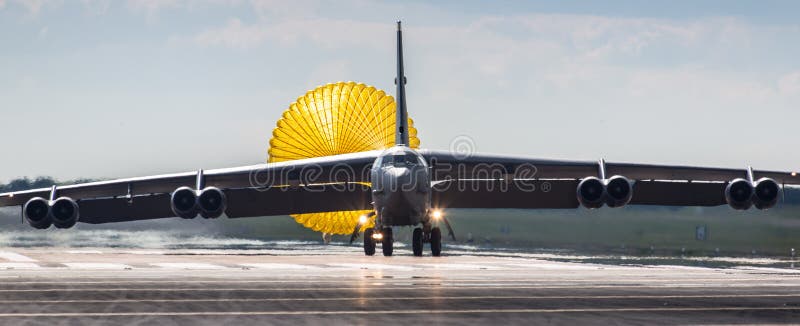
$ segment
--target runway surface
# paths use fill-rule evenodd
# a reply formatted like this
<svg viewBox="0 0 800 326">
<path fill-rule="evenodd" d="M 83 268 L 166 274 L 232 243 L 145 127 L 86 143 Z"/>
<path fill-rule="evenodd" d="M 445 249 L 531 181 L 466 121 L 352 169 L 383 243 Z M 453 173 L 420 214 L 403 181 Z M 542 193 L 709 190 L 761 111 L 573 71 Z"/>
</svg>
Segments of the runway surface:
<svg viewBox="0 0 800 326">
<path fill-rule="evenodd" d="M 800 323 L 800 271 L 788 268 L 748 267 L 625 266 L 564 262 L 513 254 L 500 255 L 454 254 L 443 257 L 412 257 L 403 249 L 394 257 L 364 257 L 357 249 L 297 251 L 289 250 L 169 250 L 66 248 L 0 248 L 0 324 L 65 325 L 118 324 L 209 325 L 232 324 L 355 324 L 521 324 L 542 323 L 565 324 L 747 324 Z"/>
</svg>

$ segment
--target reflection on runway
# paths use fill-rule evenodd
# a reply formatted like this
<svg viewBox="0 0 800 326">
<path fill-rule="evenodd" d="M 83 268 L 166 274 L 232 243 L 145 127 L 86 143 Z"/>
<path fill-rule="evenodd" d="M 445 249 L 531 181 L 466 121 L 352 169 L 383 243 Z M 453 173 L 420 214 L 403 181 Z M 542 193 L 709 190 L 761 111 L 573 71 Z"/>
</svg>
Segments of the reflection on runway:
<svg viewBox="0 0 800 326">
<path fill-rule="evenodd" d="M 389 257 L 365 257 L 353 252 L 315 253 L 306 256 L 242 250 L 147 250 L 92 248 L 2 248 L 0 255 L 0 324 L 45 323 L 60 322 L 82 324 L 103 321 L 115 324 L 262 324 L 333 323 L 337 324 L 412 323 L 416 322 L 453 324 L 472 323 L 626 323 L 643 324 L 728 323 L 794 323 L 800 316 L 800 271 L 773 267 L 745 266 L 718 268 L 675 266 L 634 266 L 564 262 L 516 255 L 460 255 L 437 258 L 401 256 Z"/>
</svg>

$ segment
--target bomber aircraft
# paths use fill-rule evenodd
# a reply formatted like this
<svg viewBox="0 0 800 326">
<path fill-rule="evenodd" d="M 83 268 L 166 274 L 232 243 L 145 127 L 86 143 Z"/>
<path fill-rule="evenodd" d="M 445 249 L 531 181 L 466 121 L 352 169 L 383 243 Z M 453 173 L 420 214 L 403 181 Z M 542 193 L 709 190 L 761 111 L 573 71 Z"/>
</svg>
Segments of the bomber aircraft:
<svg viewBox="0 0 800 326">
<path fill-rule="evenodd" d="M 360 233 L 361 228 L 374 218 L 374 228 L 366 228 L 363 233 L 365 255 L 374 255 L 379 242 L 386 257 L 393 254 L 393 227 L 413 226 L 412 247 L 414 256 L 422 256 L 424 243 L 429 243 L 432 256 L 440 256 L 442 247 L 442 225 L 455 237 L 449 222 L 442 215 L 441 210 L 447 208 L 491 208 L 564 209 L 614 207 L 630 205 L 701 206 L 727 205 L 737 210 L 772 208 L 779 202 L 783 186 L 800 184 L 800 176 L 795 172 L 763 171 L 747 167 L 739 169 L 607 162 L 602 159 L 595 161 L 573 161 L 461 152 L 412 149 L 409 145 L 409 120 L 407 114 L 401 24 L 397 22 L 397 52 L 395 145 L 387 149 L 248 166 L 113 180 L 6 193 L 0 194 L 0 206 L 20 206 L 23 218 L 35 229 L 71 228 L 78 222 L 95 224 L 174 217 L 235 218 L 368 209 L 372 212 L 362 217 L 351 236 L 351 243 Z"/>
</svg>

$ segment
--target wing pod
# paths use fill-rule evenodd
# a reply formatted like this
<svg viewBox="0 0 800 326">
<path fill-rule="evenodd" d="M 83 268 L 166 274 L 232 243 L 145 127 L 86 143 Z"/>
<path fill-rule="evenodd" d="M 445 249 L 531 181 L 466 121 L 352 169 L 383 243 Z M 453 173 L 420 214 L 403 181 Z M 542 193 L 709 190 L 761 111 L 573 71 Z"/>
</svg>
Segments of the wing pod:
<svg viewBox="0 0 800 326">
<path fill-rule="evenodd" d="M 50 209 L 49 203 L 46 199 L 39 197 L 34 197 L 26 202 L 23 207 L 23 215 L 28 224 L 37 229 L 48 229 L 52 224 L 52 219 L 49 213 Z"/>
<path fill-rule="evenodd" d="M 201 216 L 205 218 L 218 218 L 224 213 L 227 207 L 227 201 L 224 192 L 218 188 L 214 187 L 208 187 L 202 190 L 197 200 L 199 207 Z"/>
<path fill-rule="evenodd" d="M 171 206 L 172 210 L 175 215 L 185 219 L 190 219 L 196 217 L 199 211 L 198 202 L 198 196 L 196 191 L 189 187 L 180 187 L 173 192 L 171 196 Z"/>
<path fill-rule="evenodd" d="M 775 180 L 768 178 L 762 178 L 755 182 L 753 198 L 752 200 L 755 207 L 759 209 L 768 209 L 774 207 L 777 203 L 780 197 L 781 189 L 777 182 Z"/>
<path fill-rule="evenodd" d="M 79 206 L 73 199 L 66 197 L 60 197 L 53 202 L 49 210 L 49 215 L 52 221 L 52 224 L 58 228 L 71 228 L 78 222 L 79 216 Z"/>
<path fill-rule="evenodd" d="M 600 208 L 604 204 L 606 197 L 606 191 L 604 182 L 596 177 L 586 177 L 580 181 L 577 187 L 577 198 L 581 205 L 589 209 Z"/>
<path fill-rule="evenodd" d="M 631 201 L 633 194 L 632 182 L 627 177 L 617 175 L 610 178 L 606 181 L 606 204 L 610 207 L 621 207 L 626 205 Z"/>
<path fill-rule="evenodd" d="M 747 210 L 752 206 L 754 189 L 753 185 L 750 181 L 741 178 L 737 178 L 728 183 L 725 189 L 725 198 L 727 202 L 733 209 L 740 210 Z"/>
</svg>

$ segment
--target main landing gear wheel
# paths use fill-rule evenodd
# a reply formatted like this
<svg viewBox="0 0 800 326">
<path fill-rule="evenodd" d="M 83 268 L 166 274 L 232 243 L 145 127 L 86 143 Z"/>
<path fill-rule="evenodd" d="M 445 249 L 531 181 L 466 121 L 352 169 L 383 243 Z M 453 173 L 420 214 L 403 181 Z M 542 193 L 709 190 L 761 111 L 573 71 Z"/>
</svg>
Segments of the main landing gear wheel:
<svg viewBox="0 0 800 326">
<path fill-rule="evenodd" d="M 376 250 L 376 246 L 375 242 L 373 238 L 374 229 L 372 228 L 367 228 L 364 232 L 364 249 L 365 255 L 370 256 L 374 255 Z"/>
<path fill-rule="evenodd" d="M 441 231 L 439 227 L 435 227 L 431 230 L 430 239 L 431 250 L 433 257 L 437 257 L 441 255 L 441 244 L 442 246 L 441 237 Z"/>
<path fill-rule="evenodd" d="M 412 243 L 412 247 L 414 256 L 422 256 L 423 250 L 423 233 L 422 228 L 415 228 L 413 231 Z"/>
<path fill-rule="evenodd" d="M 383 235 L 382 240 L 382 245 L 383 255 L 386 256 L 392 256 L 393 250 L 393 238 L 392 229 L 390 228 L 384 228 L 382 234 Z"/>
</svg>

